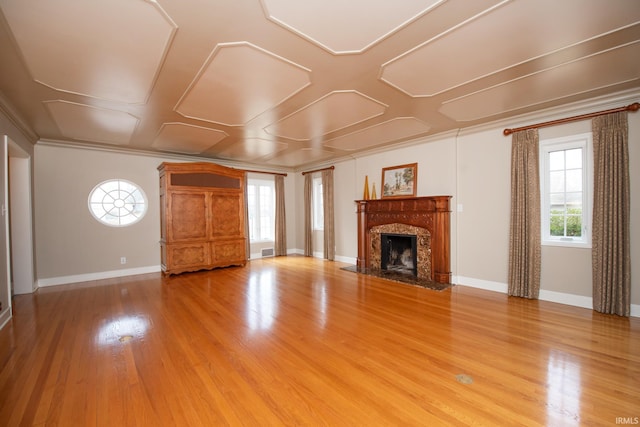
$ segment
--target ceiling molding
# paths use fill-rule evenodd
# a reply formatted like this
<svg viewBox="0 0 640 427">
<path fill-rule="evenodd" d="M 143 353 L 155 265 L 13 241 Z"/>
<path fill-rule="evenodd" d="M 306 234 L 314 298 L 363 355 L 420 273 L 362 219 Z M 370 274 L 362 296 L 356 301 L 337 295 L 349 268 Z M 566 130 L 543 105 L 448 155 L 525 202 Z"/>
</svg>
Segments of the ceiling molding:
<svg viewBox="0 0 640 427">
<path fill-rule="evenodd" d="M 180 150 L 196 158 L 241 164 L 253 169 L 265 165 L 275 168 L 296 168 L 384 151 L 506 119 L 640 88 L 640 5 L 637 1 L 567 0 L 407 0 L 400 3 L 332 0 L 293 2 L 289 0 L 232 1 L 214 0 L 112 0 L 107 8 L 103 2 L 22 0 L 0 2 L 0 89 L 2 114 L 21 119 L 9 119 L 29 140 L 68 140 L 69 144 L 93 139 L 95 145 L 118 144 L 123 148 L 166 155 L 167 150 Z"/>
<path fill-rule="evenodd" d="M 35 144 L 39 138 L 39 137 L 31 128 L 25 120 L 21 118 L 20 114 L 16 111 L 0 91 L 0 113 L 27 139 L 30 143 Z"/>
</svg>

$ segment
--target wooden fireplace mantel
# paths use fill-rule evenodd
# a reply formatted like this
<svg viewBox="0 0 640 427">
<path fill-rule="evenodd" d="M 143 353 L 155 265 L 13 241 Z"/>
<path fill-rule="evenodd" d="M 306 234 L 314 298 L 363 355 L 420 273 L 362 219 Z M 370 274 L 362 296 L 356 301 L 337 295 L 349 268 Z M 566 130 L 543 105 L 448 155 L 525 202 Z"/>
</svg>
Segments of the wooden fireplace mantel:
<svg viewBox="0 0 640 427">
<path fill-rule="evenodd" d="M 452 196 L 430 196 L 424 197 L 395 198 L 367 200 L 356 200 L 358 220 L 358 249 L 357 268 L 368 268 L 370 261 L 371 237 L 371 228 L 379 225 L 399 223 L 426 228 L 431 236 L 431 280 L 441 283 L 451 284 L 450 253 L 450 200 Z"/>
</svg>

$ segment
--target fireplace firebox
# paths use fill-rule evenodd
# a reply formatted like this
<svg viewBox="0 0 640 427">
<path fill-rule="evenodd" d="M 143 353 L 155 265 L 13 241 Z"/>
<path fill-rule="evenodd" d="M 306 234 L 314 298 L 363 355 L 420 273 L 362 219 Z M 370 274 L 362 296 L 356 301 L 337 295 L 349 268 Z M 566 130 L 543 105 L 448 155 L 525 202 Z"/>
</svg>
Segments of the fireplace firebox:
<svg viewBox="0 0 640 427">
<path fill-rule="evenodd" d="M 383 233 L 380 235 L 381 247 L 381 269 L 409 275 L 417 276 L 417 235 L 395 234 Z"/>
</svg>

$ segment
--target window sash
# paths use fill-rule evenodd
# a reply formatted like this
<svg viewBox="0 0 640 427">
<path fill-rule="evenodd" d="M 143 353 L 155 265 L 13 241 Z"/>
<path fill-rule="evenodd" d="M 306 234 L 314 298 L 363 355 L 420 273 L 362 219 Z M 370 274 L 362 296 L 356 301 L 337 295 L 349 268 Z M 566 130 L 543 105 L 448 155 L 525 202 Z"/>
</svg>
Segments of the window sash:
<svg viewBox="0 0 640 427">
<path fill-rule="evenodd" d="M 542 223 L 542 244 L 577 247 L 591 247 L 590 232 L 590 217 L 592 202 L 591 194 L 592 182 L 592 162 L 591 133 L 587 133 L 566 137 L 540 141 L 540 164 Z"/>
</svg>

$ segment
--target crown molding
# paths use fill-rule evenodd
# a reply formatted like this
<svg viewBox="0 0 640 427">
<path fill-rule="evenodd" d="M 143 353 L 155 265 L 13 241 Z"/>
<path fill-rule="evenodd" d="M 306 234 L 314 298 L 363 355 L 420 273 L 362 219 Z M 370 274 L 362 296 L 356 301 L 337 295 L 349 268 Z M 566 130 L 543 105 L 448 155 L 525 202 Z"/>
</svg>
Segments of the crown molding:
<svg viewBox="0 0 640 427">
<path fill-rule="evenodd" d="M 31 143 L 35 145 L 39 138 L 36 132 L 32 130 L 30 126 L 26 123 L 9 102 L 1 92 L 0 94 L 0 111 L 13 126 Z"/>
<path fill-rule="evenodd" d="M 70 149 L 96 151 L 137 156 L 150 157 L 187 162 L 204 162 L 213 163 L 237 169 L 256 169 L 256 165 L 246 164 L 219 159 L 207 157 L 165 152 L 153 151 L 129 148 L 119 146 L 115 147 L 106 146 L 84 142 L 80 142 L 45 139 L 37 140 L 36 145 Z M 281 169 L 264 169 L 264 172 L 284 173 L 289 172 L 294 172 L 293 168 L 283 168 Z"/>
</svg>

